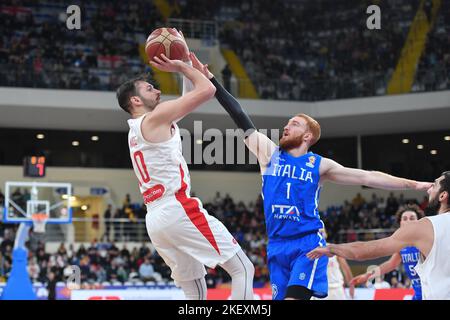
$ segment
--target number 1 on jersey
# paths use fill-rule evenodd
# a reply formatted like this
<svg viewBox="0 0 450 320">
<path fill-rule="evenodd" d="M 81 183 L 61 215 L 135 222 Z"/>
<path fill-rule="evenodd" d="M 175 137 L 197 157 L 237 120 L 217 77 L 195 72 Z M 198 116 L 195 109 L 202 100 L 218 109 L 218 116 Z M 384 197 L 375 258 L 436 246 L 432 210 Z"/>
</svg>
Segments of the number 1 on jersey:
<svg viewBox="0 0 450 320">
<path fill-rule="evenodd" d="M 290 191 L 291 183 L 287 183 L 287 199 L 291 198 L 290 197 Z"/>
<path fill-rule="evenodd" d="M 150 181 L 150 177 L 146 167 L 143 155 L 144 154 L 140 151 L 138 151 L 133 153 L 133 157 L 134 161 L 142 179 L 143 183 L 147 183 Z"/>
</svg>

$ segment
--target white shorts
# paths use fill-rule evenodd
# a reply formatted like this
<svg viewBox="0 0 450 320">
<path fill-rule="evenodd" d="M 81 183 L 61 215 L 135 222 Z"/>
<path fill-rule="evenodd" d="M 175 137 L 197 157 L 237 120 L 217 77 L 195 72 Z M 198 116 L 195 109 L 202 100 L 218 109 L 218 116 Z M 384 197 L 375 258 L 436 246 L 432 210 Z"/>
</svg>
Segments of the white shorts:
<svg viewBox="0 0 450 320">
<path fill-rule="evenodd" d="M 156 206 L 147 206 L 146 225 L 147 231 L 151 241 L 157 251 L 172 271 L 171 277 L 176 281 L 188 281 L 202 278 L 207 274 L 204 265 L 214 269 L 217 264 L 222 264 L 234 256 L 241 248 L 237 242 L 223 224 L 204 209 L 199 199 L 195 198 L 177 198 L 172 195 Z"/>
<path fill-rule="evenodd" d="M 328 292 L 328 296 L 324 299 L 327 300 L 346 300 L 348 299 L 345 293 L 345 290 L 343 286 L 338 286 L 340 287 L 333 287 L 329 288 Z"/>
</svg>

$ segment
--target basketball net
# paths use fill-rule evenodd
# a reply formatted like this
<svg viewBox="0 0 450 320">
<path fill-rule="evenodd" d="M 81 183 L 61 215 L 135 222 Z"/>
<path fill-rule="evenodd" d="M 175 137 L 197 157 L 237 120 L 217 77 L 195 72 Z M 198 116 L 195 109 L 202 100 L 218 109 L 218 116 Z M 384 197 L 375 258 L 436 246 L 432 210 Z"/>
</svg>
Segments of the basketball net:
<svg viewBox="0 0 450 320">
<path fill-rule="evenodd" d="M 44 213 L 33 213 L 31 217 L 33 224 L 33 228 L 34 232 L 39 233 L 44 233 L 45 231 L 45 227 L 48 216 Z"/>
</svg>

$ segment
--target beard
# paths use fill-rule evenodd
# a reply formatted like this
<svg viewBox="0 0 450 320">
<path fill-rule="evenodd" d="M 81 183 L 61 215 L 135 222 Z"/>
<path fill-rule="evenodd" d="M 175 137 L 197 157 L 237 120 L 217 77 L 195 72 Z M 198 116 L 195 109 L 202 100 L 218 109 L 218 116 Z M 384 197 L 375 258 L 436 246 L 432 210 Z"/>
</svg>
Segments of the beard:
<svg viewBox="0 0 450 320">
<path fill-rule="evenodd" d="M 283 136 L 280 140 L 279 144 L 280 148 L 286 151 L 300 147 L 303 142 L 303 138 L 304 134 L 301 135 L 296 137 L 287 137 Z"/>
<path fill-rule="evenodd" d="M 440 208 L 440 202 L 436 199 L 432 199 L 434 200 L 430 200 L 429 203 L 425 209 L 424 212 L 426 216 L 432 216 L 437 215 Z"/>
<path fill-rule="evenodd" d="M 149 111 L 153 111 L 158 104 L 160 102 L 157 100 L 148 99 L 141 97 L 141 99 L 144 105 L 146 110 Z"/>
</svg>

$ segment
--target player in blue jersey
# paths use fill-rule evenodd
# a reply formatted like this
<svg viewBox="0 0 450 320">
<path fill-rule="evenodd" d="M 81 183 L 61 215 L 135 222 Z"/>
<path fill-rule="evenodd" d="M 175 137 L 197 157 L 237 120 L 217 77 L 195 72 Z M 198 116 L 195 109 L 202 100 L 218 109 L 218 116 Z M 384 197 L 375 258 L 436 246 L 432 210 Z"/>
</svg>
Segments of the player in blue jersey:
<svg viewBox="0 0 450 320">
<path fill-rule="evenodd" d="M 324 256 L 318 259 L 310 260 L 306 257 L 307 253 L 318 246 L 325 246 L 326 242 L 318 231 L 325 226 L 320 218 L 318 209 L 321 186 L 326 181 L 349 185 L 363 185 L 376 188 L 406 190 L 404 189 L 426 190 L 433 184 L 394 177 L 384 173 L 343 167 L 336 162 L 309 151 L 309 148 L 319 140 L 321 132 L 320 124 L 308 115 L 298 114 L 290 119 L 284 128 L 279 147 L 265 135 L 257 131 L 251 120 L 235 98 L 220 84 L 203 64 L 191 53 L 190 57 L 194 67 L 204 73 L 216 87 L 216 97 L 240 129 L 244 130 L 244 142 L 258 160 L 263 181 L 262 191 L 268 240 L 267 251 L 268 265 L 272 287 L 273 299 L 297 299 L 308 300 L 313 296 L 321 298 L 326 297 L 328 289 L 327 276 L 328 257 Z"/>
<path fill-rule="evenodd" d="M 415 293 L 413 299 L 414 300 L 422 300 L 422 291 L 420 278 L 414 268 L 416 265 L 420 257 L 420 251 L 415 247 L 404 247 L 400 252 L 393 254 L 389 260 L 380 265 L 376 269 L 357 276 L 351 280 L 351 284 L 356 285 L 367 283 L 367 281 L 371 279 L 376 275 L 380 275 L 388 273 L 394 270 L 402 263 L 403 263 L 405 271 L 410 279 Z M 402 227 L 406 226 L 412 221 L 416 221 L 424 217 L 423 211 L 416 205 L 408 205 L 399 209 L 396 215 L 397 223 Z"/>
</svg>

